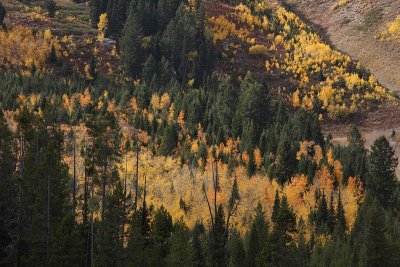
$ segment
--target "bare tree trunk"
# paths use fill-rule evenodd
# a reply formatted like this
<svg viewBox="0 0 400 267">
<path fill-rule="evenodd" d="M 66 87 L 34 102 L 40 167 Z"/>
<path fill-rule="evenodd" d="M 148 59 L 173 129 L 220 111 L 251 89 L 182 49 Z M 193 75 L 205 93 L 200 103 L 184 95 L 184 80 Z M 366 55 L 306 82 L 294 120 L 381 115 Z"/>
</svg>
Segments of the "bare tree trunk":
<svg viewBox="0 0 400 267">
<path fill-rule="evenodd" d="M 77 201 L 76 200 L 76 141 L 74 136 L 73 151 L 73 202 L 74 214 L 76 210 Z"/>
<path fill-rule="evenodd" d="M 102 198 L 101 217 L 102 221 L 104 220 L 105 212 L 106 198 L 106 194 L 107 176 L 107 160 L 104 166 L 104 170 L 102 188 Z"/>
<path fill-rule="evenodd" d="M 127 159 L 128 151 L 126 151 L 125 162 L 125 171 L 124 188 L 124 192 L 123 209 L 123 216 L 122 221 L 123 219 L 122 226 L 122 246 L 124 246 L 124 242 L 125 228 L 125 222 L 126 206 L 126 202 L 127 184 L 127 178 L 128 174 L 127 165 Z"/>
<path fill-rule="evenodd" d="M 50 178 L 48 174 L 47 179 L 47 215 L 47 228 L 46 245 L 47 261 L 48 263 L 49 257 L 49 248 L 50 230 Z"/>
<path fill-rule="evenodd" d="M 90 249 L 91 253 L 91 266 L 93 267 L 94 265 L 94 224 L 93 211 L 92 209 L 91 216 L 91 251 Z M 91 195 L 93 198 L 93 186 L 92 184 Z"/>
<path fill-rule="evenodd" d="M 136 165 L 136 173 L 135 190 L 135 195 L 134 208 L 135 212 L 137 209 L 138 193 L 138 189 L 139 171 L 139 145 L 138 134 L 138 130 L 136 130 Z"/>
</svg>

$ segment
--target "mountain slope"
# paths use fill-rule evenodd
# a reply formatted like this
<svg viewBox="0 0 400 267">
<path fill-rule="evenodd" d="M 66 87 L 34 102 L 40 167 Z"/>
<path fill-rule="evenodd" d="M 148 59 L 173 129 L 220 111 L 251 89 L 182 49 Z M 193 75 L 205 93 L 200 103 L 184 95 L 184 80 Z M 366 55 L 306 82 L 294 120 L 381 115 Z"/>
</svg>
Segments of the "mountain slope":
<svg viewBox="0 0 400 267">
<path fill-rule="evenodd" d="M 353 58 L 360 61 L 363 65 L 371 70 L 378 78 L 383 85 L 400 93 L 400 77 L 397 72 L 400 66 L 400 43 L 396 41 L 383 41 L 380 37 L 381 33 L 387 24 L 395 19 L 400 13 L 400 1 L 386 0 L 373 1 L 357 0 L 346 1 L 349 3 L 337 7 L 339 0 L 286 0 L 287 4 L 292 7 L 295 12 L 311 22 L 325 34 L 336 48 L 348 54 Z"/>
</svg>

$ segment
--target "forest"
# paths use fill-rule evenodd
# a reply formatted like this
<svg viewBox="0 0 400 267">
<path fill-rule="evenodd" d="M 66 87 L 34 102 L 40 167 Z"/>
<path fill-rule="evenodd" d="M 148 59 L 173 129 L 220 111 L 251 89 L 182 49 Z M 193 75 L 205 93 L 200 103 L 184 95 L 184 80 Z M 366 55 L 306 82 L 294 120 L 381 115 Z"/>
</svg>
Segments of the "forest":
<svg viewBox="0 0 400 267">
<path fill-rule="evenodd" d="M 397 136 L 395 131 L 389 136 L 381 136 L 368 146 L 361 130 L 353 126 L 346 134 L 346 144 L 337 144 L 323 126 L 330 123 L 335 125 L 358 119 L 359 115 L 390 101 L 399 101 L 397 95 L 380 84 L 377 78 L 359 63 L 332 47 L 311 27 L 281 2 L 256 0 L 46 0 L 4 0 L 0 5 L 0 234 L 0 266 L 180 266 L 240 267 L 295 266 L 400 266 L 400 183 L 396 176 L 398 161 L 393 143 Z M 391 34 L 397 29 L 394 21 L 386 31 Z"/>
</svg>

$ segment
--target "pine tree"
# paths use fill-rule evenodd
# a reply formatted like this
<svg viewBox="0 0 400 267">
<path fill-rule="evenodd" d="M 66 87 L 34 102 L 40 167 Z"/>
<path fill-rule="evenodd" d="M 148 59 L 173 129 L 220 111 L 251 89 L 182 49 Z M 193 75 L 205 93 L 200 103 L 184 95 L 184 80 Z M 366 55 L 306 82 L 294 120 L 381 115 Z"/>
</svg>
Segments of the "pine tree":
<svg viewBox="0 0 400 267">
<path fill-rule="evenodd" d="M 45 6 L 47 10 L 48 14 L 50 18 L 54 18 L 55 14 L 55 13 L 57 9 L 56 2 L 55 4 L 54 0 L 46 0 L 45 2 Z"/>
<path fill-rule="evenodd" d="M 6 15 L 6 10 L 2 3 L 0 1 L 0 26 L 3 26 L 4 24 L 4 19 Z"/>
<path fill-rule="evenodd" d="M 104 13 L 103 12 L 103 1 L 101 0 L 91 0 L 90 3 L 90 21 L 93 28 L 96 28 L 98 23 L 100 14 Z"/>
<path fill-rule="evenodd" d="M 143 58 L 142 43 L 142 29 L 138 17 L 137 11 L 133 1 L 129 7 L 128 15 L 122 32 L 122 36 L 120 40 L 121 58 L 121 63 L 123 64 L 126 74 L 132 77 L 135 77 L 140 74 L 141 70 L 141 66 Z"/>
<path fill-rule="evenodd" d="M 385 236 L 386 227 L 384 218 L 385 218 L 383 211 L 381 207 L 380 208 L 378 202 L 375 198 L 366 210 L 365 224 L 363 228 L 362 244 L 361 249 L 360 261 L 360 265 L 367 266 L 390 266 L 391 262 L 390 248 Z"/>
<path fill-rule="evenodd" d="M 97 243 L 99 250 L 97 253 L 96 261 L 100 262 L 106 266 L 118 266 L 122 264 L 123 254 L 122 231 L 123 223 L 127 214 L 124 210 L 124 202 L 126 202 L 126 197 L 124 194 L 122 183 L 119 181 L 115 184 L 115 188 L 112 195 L 108 196 L 104 217 L 104 218 L 99 227 L 97 235 Z"/>
<path fill-rule="evenodd" d="M 129 254 L 129 262 L 134 266 L 150 266 L 151 254 L 149 239 L 150 241 L 150 221 L 148 211 L 146 206 L 142 206 L 138 211 L 134 212 L 130 227 L 130 230 L 127 249 Z"/>
<path fill-rule="evenodd" d="M 244 248 L 244 244 L 242 238 L 239 233 L 235 230 L 233 230 L 228 243 L 228 251 L 229 257 L 228 266 L 233 267 L 240 267 L 245 266 L 246 258 L 246 253 Z"/>
<path fill-rule="evenodd" d="M 283 196 L 282 198 L 280 207 L 276 222 L 273 228 L 271 236 L 271 260 L 272 264 L 277 265 L 292 265 L 293 257 L 293 251 L 294 247 L 293 240 L 293 235 L 297 232 L 296 225 L 296 217 L 292 209 L 288 204 L 286 196 Z"/>
<path fill-rule="evenodd" d="M 343 206 L 340 193 L 339 191 L 338 201 L 336 211 L 336 226 L 335 231 L 339 236 L 343 237 L 346 231 L 347 227 L 347 223 Z"/>
<path fill-rule="evenodd" d="M 174 225 L 174 230 L 172 234 L 170 250 L 171 250 L 169 255 L 167 259 L 167 266 L 174 267 L 179 267 L 186 266 L 190 267 L 194 265 L 193 258 L 193 249 L 190 245 L 190 233 L 188 228 L 182 220 L 178 220 Z"/>
<path fill-rule="evenodd" d="M 343 167 L 343 178 L 344 178 L 343 182 L 346 183 L 349 176 L 356 176 L 361 178 L 363 182 L 365 182 L 365 178 L 367 158 L 367 151 L 365 148 L 365 141 L 362 137 L 361 133 L 357 128 L 353 128 L 350 132 L 347 138 L 348 142 L 348 145 L 344 154 L 342 161 Z"/>
<path fill-rule="evenodd" d="M 79 225 L 75 222 L 75 218 L 73 213 L 69 213 L 64 216 L 57 228 L 54 234 L 54 240 L 50 252 L 49 266 L 84 266 L 85 256 L 85 230 L 83 225 Z"/>
<path fill-rule="evenodd" d="M 195 267 L 201 267 L 206 265 L 205 253 L 202 242 L 205 231 L 204 226 L 200 221 L 196 221 L 193 231 L 193 236 L 192 243 L 194 256 L 193 254 L 193 262 Z"/>
<path fill-rule="evenodd" d="M 211 228 L 210 235 L 210 249 L 211 265 L 215 267 L 221 267 L 226 266 L 225 249 L 225 229 L 226 231 L 225 224 L 225 218 L 223 208 L 221 204 L 216 211 L 215 217 L 215 221 Z"/>
<path fill-rule="evenodd" d="M 383 207 L 387 208 L 391 207 L 393 201 L 392 197 L 396 186 L 395 170 L 398 164 L 395 154 L 394 149 L 390 145 L 386 138 L 382 136 L 376 140 L 371 148 L 371 152 L 369 156 L 368 165 L 368 174 L 366 183 L 367 191 L 372 197 L 376 197 L 380 203 Z"/>
<path fill-rule="evenodd" d="M 160 155 L 170 155 L 175 148 L 177 144 L 178 141 L 178 137 L 177 128 L 175 124 L 170 124 L 165 127 L 158 153 L 159 152 Z"/>
<path fill-rule="evenodd" d="M 277 222 L 279 212 L 280 208 L 280 200 L 278 190 L 276 190 L 275 195 L 274 203 L 272 213 L 271 219 L 273 224 L 276 224 Z"/>
<path fill-rule="evenodd" d="M 173 231 L 173 227 L 172 218 L 168 211 L 162 206 L 155 212 L 152 224 L 152 235 L 154 246 L 153 251 L 154 255 L 152 256 L 153 260 L 152 264 L 155 266 L 166 266 L 166 261 L 165 263 L 166 258 L 169 253 L 170 242 L 170 238 Z"/>
<path fill-rule="evenodd" d="M 9 257 L 15 253 L 16 243 L 15 237 L 17 233 L 17 230 L 15 226 L 15 222 L 17 218 L 17 207 L 18 209 L 17 197 L 19 193 L 15 174 L 16 160 L 16 156 L 13 147 L 15 146 L 15 142 L 4 117 L 4 113 L 1 111 L 0 124 L 0 200 L 0 208 L 1 212 L 0 221 L 0 246 L 0 265 L 12 265 L 15 263 L 15 259 Z"/>
<path fill-rule="evenodd" d="M 258 204 L 256 211 L 256 215 L 250 229 L 250 232 L 248 238 L 247 264 L 247 266 L 258 266 L 261 260 L 260 257 L 262 252 L 267 244 L 268 240 L 268 229 L 269 227 L 264 215 L 261 204 Z"/>
</svg>

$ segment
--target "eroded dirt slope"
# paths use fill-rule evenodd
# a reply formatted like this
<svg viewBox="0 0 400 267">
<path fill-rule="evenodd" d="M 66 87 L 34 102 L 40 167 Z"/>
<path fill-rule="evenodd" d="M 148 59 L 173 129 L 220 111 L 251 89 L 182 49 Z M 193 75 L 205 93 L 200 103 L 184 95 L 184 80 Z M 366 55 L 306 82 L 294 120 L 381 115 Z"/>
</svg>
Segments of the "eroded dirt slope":
<svg viewBox="0 0 400 267">
<path fill-rule="evenodd" d="M 286 3 L 299 15 L 313 23 L 331 42 L 334 47 L 350 55 L 352 58 L 360 61 L 362 65 L 370 69 L 378 78 L 382 84 L 388 88 L 400 93 L 400 77 L 399 73 L 400 65 L 400 42 L 392 41 L 384 41 L 380 40 L 379 35 L 385 25 L 396 18 L 400 13 L 400 0 L 352 0 L 347 4 L 343 6 L 334 8 L 340 0 L 286 0 Z"/>
</svg>

